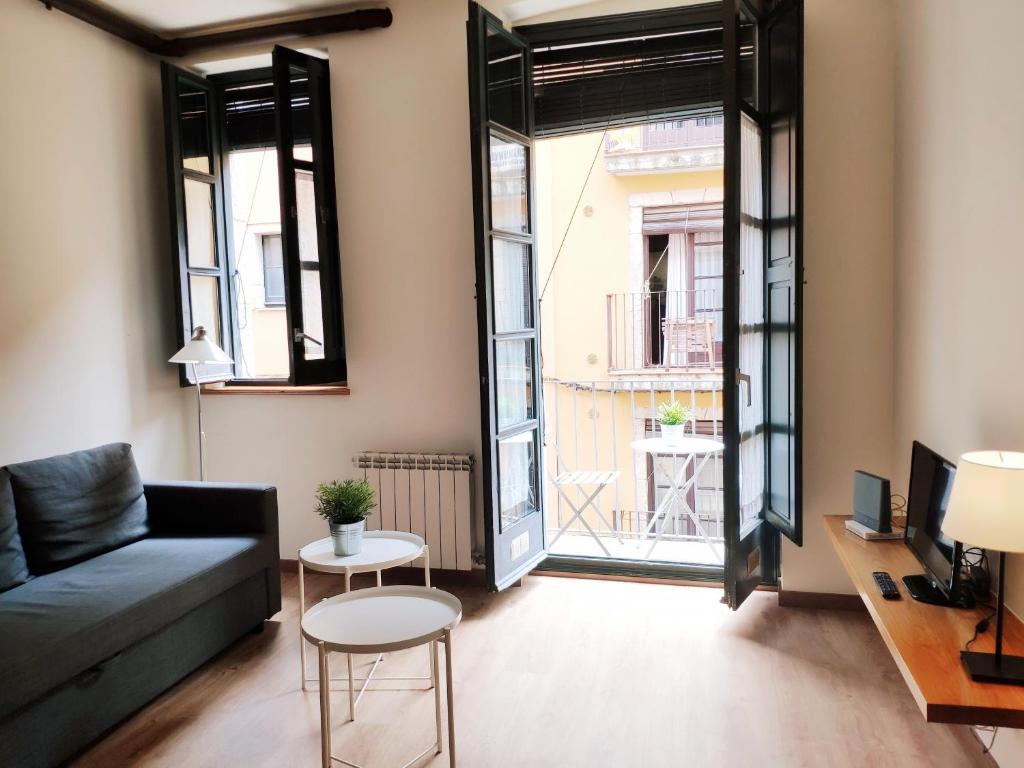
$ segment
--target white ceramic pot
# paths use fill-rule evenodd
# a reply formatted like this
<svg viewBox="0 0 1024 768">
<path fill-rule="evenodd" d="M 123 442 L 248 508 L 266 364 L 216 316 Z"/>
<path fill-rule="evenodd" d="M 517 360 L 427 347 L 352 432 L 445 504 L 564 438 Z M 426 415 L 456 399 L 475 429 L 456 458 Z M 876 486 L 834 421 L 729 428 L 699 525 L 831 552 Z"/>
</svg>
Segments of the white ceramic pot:
<svg viewBox="0 0 1024 768">
<path fill-rule="evenodd" d="M 365 519 L 356 523 L 344 524 L 329 523 L 330 532 L 333 545 L 334 554 L 340 557 L 358 554 L 361 550 L 363 541 L 363 535 L 365 528 Z"/>
<path fill-rule="evenodd" d="M 662 437 L 669 443 L 675 445 L 680 444 L 684 439 L 686 435 L 686 424 L 669 425 L 661 424 Z"/>
</svg>

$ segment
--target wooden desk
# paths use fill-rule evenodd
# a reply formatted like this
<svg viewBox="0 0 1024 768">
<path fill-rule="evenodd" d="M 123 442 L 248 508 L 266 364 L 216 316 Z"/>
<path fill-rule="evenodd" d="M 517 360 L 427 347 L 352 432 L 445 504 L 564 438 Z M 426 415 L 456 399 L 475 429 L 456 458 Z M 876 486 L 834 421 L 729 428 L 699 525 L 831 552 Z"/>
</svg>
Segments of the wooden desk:
<svg viewBox="0 0 1024 768">
<path fill-rule="evenodd" d="M 986 609 L 965 610 L 928 605 L 911 599 L 902 581 L 902 576 L 924 572 L 918 561 L 902 540 L 868 542 L 847 531 L 844 526 L 847 516 L 825 516 L 823 520 L 835 549 L 872 617 L 923 714 L 928 722 L 1024 727 L 1024 686 L 973 683 L 960 663 L 959 652 L 974 633 L 974 627 L 987 613 Z M 1007 610 L 1004 621 L 1004 653 L 1024 656 L 1024 624 Z M 872 577 L 872 571 L 888 571 L 898 586 L 902 600 L 884 601 Z M 990 652 L 994 650 L 995 622 L 993 618 L 990 628 L 972 645 L 972 650 Z"/>
</svg>

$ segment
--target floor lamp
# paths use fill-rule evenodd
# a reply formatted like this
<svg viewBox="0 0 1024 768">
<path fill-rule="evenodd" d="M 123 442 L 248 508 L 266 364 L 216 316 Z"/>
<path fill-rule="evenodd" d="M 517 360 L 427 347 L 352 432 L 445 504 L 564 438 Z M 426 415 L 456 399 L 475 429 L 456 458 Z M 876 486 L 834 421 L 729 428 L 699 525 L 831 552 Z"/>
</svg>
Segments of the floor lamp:
<svg viewBox="0 0 1024 768">
<path fill-rule="evenodd" d="M 208 339 L 205 328 L 200 325 L 195 328 L 192 338 L 175 355 L 170 358 L 168 362 L 192 366 L 192 371 L 196 386 L 199 436 L 199 450 L 201 481 L 206 481 L 206 471 L 204 446 L 205 440 L 201 395 L 201 385 L 198 374 L 198 364 L 230 364 L 234 361 L 216 344 Z"/>
<path fill-rule="evenodd" d="M 977 451 L 962 455 L 958 463 L 948 506 L 942 526 L 943 533 L 958 541 L 999 552 L 995 649 L 994 654 L 965 650 L 961 652 L 962 662 L 974 681 L 1024 685 L 1024 657 L 1004 654 L 1003 645 L 1006 553 L 1024 553 L 1024 453 L 1004 451 Z"/>
</svg>

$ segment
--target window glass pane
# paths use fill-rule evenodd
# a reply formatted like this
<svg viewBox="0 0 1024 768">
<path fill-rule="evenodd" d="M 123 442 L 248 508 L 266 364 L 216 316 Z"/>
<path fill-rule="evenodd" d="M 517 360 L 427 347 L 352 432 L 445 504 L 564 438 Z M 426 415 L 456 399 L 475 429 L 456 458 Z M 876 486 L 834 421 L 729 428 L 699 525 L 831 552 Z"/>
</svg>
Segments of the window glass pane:
<svg viewBox="0 0 1024 768">
<path fill-rule="evenodd" d="M 504 140 L 491 133 L 490 142 L 491 207 L 491 228 L 510 232 L 525 233 L 529 231 L 529 216 L 527 192 L 527 149 L 521 145 Z"/>
<path fill-rule="evenodd" d="M 208 93 L 180 80 L 178 84 L 179 118 L 179 126 L 181 138 L 182 162 L 184 168 L 207 173 L 212 173 L 212 165 L 210 155 L 210 131 Z"/>
<path fill-rule="evenodd" d="M 524 102 L 523 51 L 518 45 L 493 29 L 488 28 L 486 42 L 488 96 L 487 94 L 488 118 L 497 123 L 522 133 L 526 133 Z"/>
<path fill-rule="evenodd" d="M 532 339 L 516 339 L 495 341 L 496 390 L 498 431 L 502 431 L 512 426 L 534 418 L 534 398 L 533 394 L 534 368 Z"/>
<path fill-rule="evenodd" d="M 525 244 L 494 238 L 492 240 L 494 320 L 495 332 L 499 333 L 527 329 L 532 327 L 530 257 L 529 247 Z"/>
<path fill-rule="evenodd" d="M 309 145 L 311 134 L 311 120 L 309 82 L 308 74 L 305 69 L 292 65 L 290 69 L 291 114 L 293 149 L 293 158 L 312 161 L 312 151 Z"/>
<path fill-rule="evenodd" d="M 210 339 L 219 346 L 223 347 L 221 331 L 219 291 L 218 280 L 217 276 L 199 275 L 189 275 L 189 282 L 192 330 L 201 325 L 205 328 Z"/>
<path fill-rule="evenodd" d="M 303 170 L 296 170 L 295 177 L 297 218 L 299 241 L 299 261 L 318 262 L 319 258 L 317 231 L 317 211 L 313 173 Z"/>
<path fill-rule="evenodd" d="M 281 305 L 285 303 L 285 290 L 283 268 L 283 257 L 281 235 L 263 235 L 262 240 L 263 268 L 264 272 L 264 305 Z"/>
<path fill-rule="evenodd" d="M 237 377 L 245 379 L 281 379 L 289 376 L 289 339 L 284 286 L 278 175 L 276 149 L 233 150 L 228 156 L 232 213 L 234 258 L 233 295 L 239 343 L 234 347 Z"/>
<path fill-rule="evenodd" d="M 758 109 L 757 78 L 757 27 L 755 22 L 744 14 L 740 16 L 738 33 L 740 49 L 739 54 L 738 89 L 740 97 L 754 109 Z"/>
<path fill-rule="evenodd" d="M 535 432 L 531 430 L 498 442 L 498 461 L 500 524 L 503 530 L 537 511 L 536 472 L 536 455 Z"/>
<path fill-rule="evenodd" d="M 320 278 L 320 273 L 318 269 L 301 269 L 301 275 L 303 330 L 306 337 L 304 341 L 304 359 L 309 360 L 320 360 L 325 358 L 324 349 L 323 317 Z"/>
<path fill-rule="evenodd" d="M 190 267 L 215 268 L 217 264 L 215 238 L 213 201 L 214 185 L 192 179 L 184 178 L 184 189 L 188 263 Z"/>
</svg>

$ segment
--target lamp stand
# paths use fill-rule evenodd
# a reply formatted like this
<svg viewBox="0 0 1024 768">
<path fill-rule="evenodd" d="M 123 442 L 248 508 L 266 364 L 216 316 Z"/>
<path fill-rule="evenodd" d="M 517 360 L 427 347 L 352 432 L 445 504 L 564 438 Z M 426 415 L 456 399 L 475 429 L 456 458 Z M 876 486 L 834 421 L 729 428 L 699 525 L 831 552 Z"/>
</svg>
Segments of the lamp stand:
<svg viewBox="0 0 1024 768">
<path fill-rule="evenodd" d="M 1003 655 L 1003 629 L 1005 586 L 1005 552 L 999 554 L 999 571 L 997 597 L 995 653 L 986 653 L 967 651 L 961 651 L 962 663 L 974 681 L 982 682 L 1024 685 L 1024 657 Z"/>
<path fill-rule="evenodd" d="M 193 375 L 196 381 L 197 403 L 199 444 L 200 473 L 202 482 L 206 482 L 205 443 L 205 435 L 203 422 L 203 418 L 201 394 L 201 384 L 198 375 L 198 367 L 197 363 L 192 363 Z"/>
</svg>

